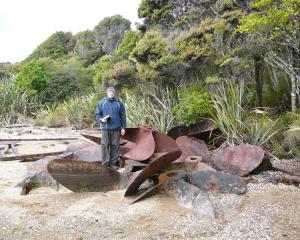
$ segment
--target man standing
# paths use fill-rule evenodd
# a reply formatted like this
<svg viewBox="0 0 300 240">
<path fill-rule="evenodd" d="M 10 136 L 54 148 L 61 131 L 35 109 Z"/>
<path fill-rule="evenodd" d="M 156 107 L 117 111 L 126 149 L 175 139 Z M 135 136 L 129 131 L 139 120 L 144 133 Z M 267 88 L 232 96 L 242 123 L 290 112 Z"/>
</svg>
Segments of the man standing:
<svg viewBox="0 0 300 240">
<path fill-rule="evenodd" d="M 119 158 L 120 134 L 123 136 L 125 134 L 126 122 L 126 115 L 124 105 L 120 100 L 116 98 L 116 91 L 114 87 L 108 87 L 107 90 L 107 97 L 101 100 L 97 105 L 95 113 L 97 123 L 100 122 L 100 127 L 102 135 L 101 143 L 102 157 L 102 164 L 115 170 L 119 169 L 116 165 Z"/>
</svg>

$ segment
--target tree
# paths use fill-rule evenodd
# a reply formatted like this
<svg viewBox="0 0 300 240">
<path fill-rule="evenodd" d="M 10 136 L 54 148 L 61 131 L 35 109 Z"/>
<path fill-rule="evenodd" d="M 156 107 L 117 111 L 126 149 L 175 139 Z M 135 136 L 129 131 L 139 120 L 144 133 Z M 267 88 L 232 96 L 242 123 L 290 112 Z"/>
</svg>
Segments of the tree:
<svg viewBox="0 0 300 240">
<path fill-rule="evenodd" d="M 125 33 L 128 30 L 130 30 L 130 21 L 126 19 L 119 15 L 114 15 L 116 16 L 108 17 L 104 18 L 93 30 L 95 37 L 97 43 L 102 46 L 103 51 L 108 54 L 109 54 L 113 53 L 115 49 L 117 49 L 120 44 L 121 43 Z"/>
<path fill-rule="evenodd" d="M 291 107 L 294 111 L 299 105 L 300 65 L 299 61 L 300 57 L 300 0 L 283 0 L 279 1 L 273 0 L 257 0 L 252 3 L 253 12 L 240 21 L 241 23 L 237 30 L 242 33 L 250 35 L 261 41 L 267 42 L 267 52 L 265 56 L 265 60 L 272 65 L 280 69 L 290 76 L 292 89 L 291 92 Z"/>
<path fill-rule="evenodd" d="M 73 35 L 69 32 L 64 32 L 60 31 L 53 34 L 36 48 L 33 52 L 28 58 L 29 59 L 47 57 L 54 59 L 61 57 L 67 54 L 70 49 L 69 50 L 69 45 L 68 45 Z"/>
<path fill-rule="evenodd" d="M 209 1 L 193 0 L 142 0 L 139 6 L 138 14 L 140 18 L 144 18 L 144 24 L 147 29 L 154 26 L 158 26 L 164 31 L 170 30 L 174 28 L 178 28 L 182 30 L 188 28 L 197 24 L 206 17 L 215 15 L 212 9 L 212 5 L 218 1 L 214 0 Z"/>
<path fill-rule="evenodd" d="M 102 46 L 97 43 L 96 40 L 94 33 L 92 31 L 86 30 L 87 31 L 80 32 L 75 35 L 72 40 L 73 42 L 74 40 L 74 45 L 73 50 L 75 54 L 82 58 L 86 61 L 88 65 L 94 63 L 97 59 L 103 55 Z"/>
<path fill-rule="evenodd" d="M 41 93 L 45 86 L 46 86 L 48 78 L 49 77 L 46 70 L 46 66 L 44 62 L 40 60 L 32 59 L 34 60 L 32 60 L 21 65 L 20 70 L 17 76 L 15 83 L 16 87 L 22 91 L 27 93 L 31 95 L 35 95 Z"/>
<path fill-rule="evenodd" d="M 135 47 L 137 43 L 140 39 L 140 36 L 138 32 L 133 31 L 129 31 L 125 34 L 124 38 L 116 51 L 116 55 L 118 56 L 125 57 L 129 58 L 128 57 L 132 51 Z"/>
<path fill-rule="evenodd" d="M 69 97 L 73 96 L 79 93 L 80 91 L 80 87 L 78 82 L 74 73 L 62 70 L 58 70 L 60 71 L 55 72 L 49 79 L 46 87 L 43 92 L 45 99 L 45 101 L 49 103 L 60 102 L 65 100 Z"/>
<path fill-rule="evenodd" d="M 93 78 L 94 87 L 97 91 L 101 86 L 102 80 L 104 72 L 108 70 L 112 65 L 113 63 L 113 59 L 111 55 L 105 55 L 101 57 L 95 64 L 96 73 L 94 77 Z"/>
<path fill-rule="evenodd" d="M 110 69 L 106 70 L 103 74 L 102 82 L 102 86 L 105 88 L 112 85 L 119 89 L 123 87 L 131 87 L 134 85 L 136 78 L 135 66 L 132 64 L 127 60 L 122 60 L 124 61 L 117 62 L 116 64 L 112 65 Z"/>
</svg>

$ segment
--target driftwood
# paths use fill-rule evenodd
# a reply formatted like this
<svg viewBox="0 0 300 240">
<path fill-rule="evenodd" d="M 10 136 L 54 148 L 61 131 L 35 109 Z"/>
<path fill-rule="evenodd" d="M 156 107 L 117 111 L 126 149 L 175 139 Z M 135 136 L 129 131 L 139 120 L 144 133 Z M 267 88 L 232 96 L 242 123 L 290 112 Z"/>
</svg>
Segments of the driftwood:
<svg viewBox="0 0 300 240">
<path fill-rule="evenodd" d="M 60 137 L 56 138 L 19 138 L 15 139 L 11 138 L 12 139 L 8 138 L 1 138 L 0 140 L 0 144 L 2 144 L 2 142 L 13 142 L 28 141 L 44 141 L 61 140 L 78 140 L 78 138 L 76 137 Z M 8 143 L 4 143 L 6 144 Z"/>
<path fill-rule="evenodd" d="M 4 157 L 0 157 L 0 161 L 6 161 L 21 160 L 21 162 L 24 161 L 31 161 L 40 159 L 41 157 L 50 156 L 59 155 L 65 152 L 66 151 L 59 151 L 57 152 L 50 152 L 34 154 L 29 154 L 19 155 Z"/>
</svg>

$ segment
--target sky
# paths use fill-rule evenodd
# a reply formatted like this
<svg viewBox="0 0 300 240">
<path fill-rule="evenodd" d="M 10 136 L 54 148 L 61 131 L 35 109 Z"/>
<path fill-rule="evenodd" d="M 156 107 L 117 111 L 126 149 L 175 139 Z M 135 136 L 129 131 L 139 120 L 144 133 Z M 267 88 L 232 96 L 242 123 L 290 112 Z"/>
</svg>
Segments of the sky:
<svg viewBox="0 0 300 240">
<path fill-rule="evenodd" d="M 118 14 L 131 21 L 133 29 L 135 22 L 141 22 L 137 13 L 138 7 L 141 0 L 0 0 L 0 62 L 9 62 L 14 63 L 24 60 L 35 48 L 52 34 L 58 31 L 69 31 L 75 34 L 80 31 L 91 30 L 105 17 L 112 16 Z"/>
</svg>

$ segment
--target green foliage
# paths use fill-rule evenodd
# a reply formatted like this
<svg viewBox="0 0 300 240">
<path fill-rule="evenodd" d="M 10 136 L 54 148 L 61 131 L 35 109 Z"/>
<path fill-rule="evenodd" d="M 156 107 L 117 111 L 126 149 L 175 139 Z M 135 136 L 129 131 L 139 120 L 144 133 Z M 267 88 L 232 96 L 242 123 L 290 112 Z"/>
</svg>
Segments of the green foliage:
<svg viewBox="0 0 300 240">
<path fill-rule="evenodd" d="M 128 57 L 132 51 L 135 47 L 137 43 L 140 39 L 140 36 L 138 32 L 132 31 L 127 31 L 125 35 L 123 40 L 120 45 L 116 51 L 116 55 L 119 56 L 124 57 Z"/>
<path fill-rule="evenodd" d="M 14 81 L 15 81 L 13 77 L 5 79 L 0 81 L 0 107 L 1 111 L 0 118 L 0 124 L 13 124 L 17 122 L 21 118 L 28 116 L 32 116 L 32 113 L 39 109 L 41 105 L 37 97 L 30 96 L 26 93 L 20 91 L 19 89 L 15 88 Z"/>
<path fill-rule="evenodd" d="M 126 31 L 130 30 L 130 21 L 126 19 L 119 15 L 115 15 L 113 16 L 104 18 L 94 29 L 93 32 L 97 43 L 101 45 L 102 45 L 102 50 L 107 54 L 111 54 L 117 49 L 123 38 Z"/>
<path fill-rule="evenodd" d="M 215 75 L 211 76 L 207 76 L 206 80 L 205 78 L 205 83 L 208 84 L 213 84 L 220 83 L 221 80 L 219 76 Z"/>
<path fill-rule="evenodd" d="M 181 58 L 187 60 L 192 60 L 194 61 L 203 58 L 209 57 L 213 54 L 213 50 L 210 45 L 212 35 L 214 27 L 214 23 L 212 19 L 207 19 L 203 21 L 197 26 L 192 28 L 187 32 L 182 32 L 174 41 L 175 46 L 179 50 Z"/>
<path fill-rule="evenodd" d="M 175 125 L 174 117 L 172 115 L 172 110 L 176 103 L 176 99 L 174 96 L 175 92 L 167 89 L 159 95 L 143 92 L 135 94 L 126 93 L 125 105 L 128 125 L 132 127 L 136 127 L 140 125 L 146 125 L 151 126 L 155 128 L 164 133 L 169 129 Z"/>
<path fill-rule="evenodd" d="M 79 128 L 85 127 L 88 124 L 94 123 L 94 113 L 98 100 L 98 96 L 92 94 L 87 96 L 81 97 L 73 97 L 57 105 L 48 106 L 44 109 L 40 110 L 36 115 L 35 125 L 44 125 L 50 127 L 76 126 L 74 127 Z"/>
<path fill-rule="evenodd" d="M 93 78 L 94 87 L 97 91 L 101 85 L 104 72 L 108 70 L 111 66 L 113 64 L 113 60 L 111 55 L 105 55 L 99 59 L 95 64 L 96 72 L 95 76 Z"/>
<path fill-rule="evenodd" d="M 174 108 L 173 113 L 176 118 L 177 122 L 179 123 L 187 126 L 198 123 L 200 118 L 209 116 L 212 110 L 211 103 L 210 95 L 207 91 L 203 86 L 197 89 L 197 86 L 195 89 L 195 86 L 191 86 L 185 90 L 180 92 L 180 100 L 178 105 Z"/>
<path fill-rule="evenodd" d="M 60 32 L 53 33 L 50 37 L 37 47 L 37 48 L 29 57 L 29 59 L 47 57 L 55 59 L 63 56 L 67 54 L 70 50 L 68 45 L 73 35 L 69 32 Z"/>
<path fill-rule="evenodd" d="M 80 91 L 79 83 L 75 80 L 77 80 L 74 74 L 66 71 L 58 71 L 50 77 L 48 81 L 47 86 L 44 91 L 45 99 L 48 103 L 60 102 L 66 99 L 67 97 L 78 94 Z"/>
<path fill-rule="evenodd" d="M 21 91 L 28 93 L 30 95 L 35 95 L 41 93 L 45 86 L 46 86 L 48 79 L 48 75 L 46 71 L 46 67 L 44 61 L 34 59 L 21 65 L 20 70 L 17 76 L 15 83 L 16 87 Z"/>
<path fill-rule="evenodd" d="M 103 56 L 102 46 L 96 42 L 95 34 L 91 31 L 87 30 L 86 31 L 80 32 L 75 35 L 72 39 L 73 42 L 74 40 L 74 45 L 73 50 L 75 54 L 82 58 L 86 60 L 87 65 L 94 63 L 102 54 Z"/>
<path fill-rule="evenodd" d="M 275 122 L 270 119 L 266 116 L 257 114 L 251 117 L 247 116 L 247 113 L 242 106 L 243 105 L 244 89 L 243 85 L 238 86 L 230 82 L 225 83 L 227 84 L 223 84 L 218 88 L 216 89 L 215 94 L 212 95 L 214 111 L 215 111 L 213 118 L 219 127 L 221 131 L 227 140 L 231 144 L 242 144 L 249 143 L 251 144 L 265 146 L 271 139 L 279 130 L 276 126 L 276 120 Z"/>
<path fill-rule="evenodd" d="M 136 77 L 135 68 L 128 60 L 124 60 L 122 61 L 115 63 L 117 64 L 112 65 L 110 69 L 106 70 L 103 74 L 102 79 L 102 83 L 105 88 L 112 85 L 118 88 L 124 87 L 124 86 L 128 87 L 132 86 L 135 82 Z"/>
<path fill-rule="evenodd" d="M 299 0 L 284 0 L 280 1 L 270 0 L 257 0 L 252 3 L 252 7 L 261 11 L 252 13 L 247 16 L 241 20 L 241 23 L 236 30 L 242 33 L 249 33 L 255 35 L 261 34 L 262 33 L 267 34 L 270 39 L 275 39 L 281 36 L 286 33 L 288 34 L 295 30 L 300 30 L 300 24 L 293 20 L 300 19 L 299 8 L 300 10 L 300 4 Z"/>
<path fill-rule="evenodd" d="M 157 60 L 163 56 L 166 52 L 168 45 L 161 32 L 157 30 L 152 30 L 147 32 L 143 38 L 138 42 L 136 46 L 131 53 L 130 56 L 132 59 L 139 63 L 145 64 L 146 63 Z"/>
</svg>

